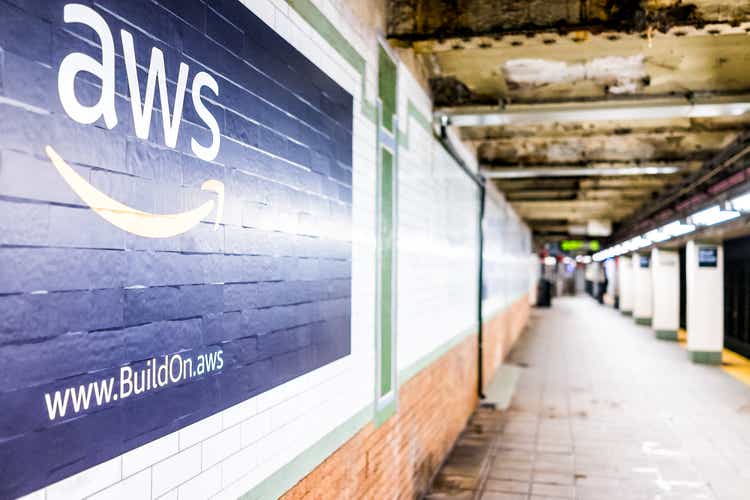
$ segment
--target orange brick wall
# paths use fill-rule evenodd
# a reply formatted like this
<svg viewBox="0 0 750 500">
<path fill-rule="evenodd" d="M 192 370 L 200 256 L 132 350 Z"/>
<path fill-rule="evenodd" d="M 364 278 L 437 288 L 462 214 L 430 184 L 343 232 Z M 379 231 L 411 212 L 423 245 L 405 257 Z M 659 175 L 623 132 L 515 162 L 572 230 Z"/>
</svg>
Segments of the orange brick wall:
<svg viewBox="0 0 750 500">
<path fill-rule="evenodd" d="M 528 296 L 524 296 L 515 302 L 511 306 L 484 323 L 483 328 L 483 386 L 486 386 L 522 332 L 529 318 L 530 308 Z"/>
<path fill-rule="evenodd" d="M 400 387 L 398 412 L 380 427 L 368 424 L 283 496 L 283 500 L 312 499 L 328 500 L 333 499 L 412 499 L 421 497 L 478 403 L 477 394 L 477 336 L 473 334 L 416 375 Z M 497 344 L 510 347 L 512 341 L 503 338 L 503 332 L 510 332 L 517 336 L 528 316 L 528 303 L 519 301 L 493 320 L 489 340 L 494 353 Z M 494 325 L 507 315 L 502 324 L 508 324 L 504 331 Z"/>
</svg>

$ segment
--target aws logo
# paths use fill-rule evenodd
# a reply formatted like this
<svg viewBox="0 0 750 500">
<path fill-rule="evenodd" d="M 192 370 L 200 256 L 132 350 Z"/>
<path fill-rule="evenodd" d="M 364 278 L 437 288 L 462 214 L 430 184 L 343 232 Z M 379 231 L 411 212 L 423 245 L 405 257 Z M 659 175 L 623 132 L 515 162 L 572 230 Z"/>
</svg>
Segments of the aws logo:
<svg viewBox="0 0 750 500">
<path fill-rule="evenodd" d="M 92 124 L 101 118 L 110 130 L 118 124 L 115 106 L 115 50 L 112 32 L 103 17 L 89 7 L 78 4 L 69 4 L 64 7 L 64 22 L 85 24 L 93 29 L 99 37 L 102 50 L 101 62 L 81 52 L 68 54 L 61 63 L 58 74 L 58 93 L 64 110 L 74 120 L 83 124 Z M 216 207 L 215 228 L 220 224 L 223 212 L 224 186 L 222 182 L 214 179 L 206 180 L 200 188 L 216 193 L 218 200 L 206 202 L 194 209 L 176 214 L 155 214 L 143 212 L 123 204 L 101 192 L 75 171 L 49 144 L 44 150 L 55 167 L 74 192 L 100 216 L 119 228 L 142 237 L 163 238 L 179 235 L 194 227 Z M 165 144 L 172 149 L 177 143 L 189 73 L 189 65 L 180 63 L 173 109 L 169 109 L 166 73 L 163 52 L 153 46 L 147 76 L 145 95 L 142 102 L 133 37 L 127 30 L 120 30 L 135 131 L 139 139 L 148 140 L 156 88 L 159 90 Z M 191 149 L 196 156 L 206 161 L 215 160 L 220 148 L 220 132 L 218 122 L 201 100 L 201 91 L 205 86 L 218 97 L 219 89 L 216 80 L 206 72 L 200 71 L 193 78 L 191 88 L 192 102 L 197 114 L 211 132 L 211 144 L 202 144 L 191 137 Z M 92 105 L 82 105 L 75 93 L 75 78 L 81 71 L 98 77 L 101 81 L 101 97 Z"/>
</svg>

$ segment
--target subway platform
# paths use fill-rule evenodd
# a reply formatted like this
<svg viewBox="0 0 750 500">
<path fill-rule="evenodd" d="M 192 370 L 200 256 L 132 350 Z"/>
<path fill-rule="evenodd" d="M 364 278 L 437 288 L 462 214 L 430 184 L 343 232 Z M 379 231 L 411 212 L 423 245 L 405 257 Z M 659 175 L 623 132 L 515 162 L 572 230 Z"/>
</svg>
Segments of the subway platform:
<svg viewBox="0 0 750 500">
<path fill-rule="evenodd" d="M 658 340 L 651 329 L 634 324 L 633 320 L 584 296 L 556 299 L 552 308 L 534 310 L 528 331 L 523 335 L 506 362 L 522 367 L 512 401 L 507 411 L 479 408 L 434 482 L 429 498 L 478 498 L 490 500 L 558 498 L 571 499 L 703 499 L 746 500 L 750 489 L 750 387 L 742 380 L 747 370 L 744 358 L 725 352 L 724 367 L 692 364 L 679 342 Z"/>
</svg>

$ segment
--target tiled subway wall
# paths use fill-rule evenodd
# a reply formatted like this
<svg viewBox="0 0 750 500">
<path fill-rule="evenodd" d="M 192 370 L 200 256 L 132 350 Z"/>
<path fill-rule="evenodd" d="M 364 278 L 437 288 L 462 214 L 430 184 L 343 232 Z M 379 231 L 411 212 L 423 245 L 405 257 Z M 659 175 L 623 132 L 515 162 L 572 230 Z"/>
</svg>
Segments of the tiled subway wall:
<svg viewBox="0 0 750 500">
<path fill-rule="evenodd" d="M 490 319 L 500 310 L 509 306 L 530 290 L 531 266 L 535 265 L 536 261 L 531 252 L 531 234 L 529 229 L 513 210 L 499 191 L 489 188 L 485 199 L 483 289 L 482 293 L 484 306 L 483 313 L 485 319 Z"/>
<path fill-rule="evenodd" d="M 0 255 L 0 308 L 11 313 L 0 327 L 0 361 L 0 400 L 18 397 L 18 376 L 32 385 L 48 380 L 51 373 L 27 371 L 19 331 L 33 336 L 24 342 L 74 342 L 50 345 L 49 358 L 93 333 L 103 339 L 100 362 L 123 347 L 110 338 L 124 334 L 137 343 L 163 342 L 164 351 L 210 348 L 211 338 L 239 340 L 235 346 L 224 346 L 225 357 L 253 367 L 242 387 L 251 389 L 220 401 L 208 383 L 198 398 L 158 402 L 127 417 L 146 422 L 117 456 L 111 456 L 114 422 L 100 424 L 98 435 L 82 424 L 68 439 L 90 441 L 73 460 L 53 456 L 65 452 L 55 440 L 40 444 L 35 454 L 68 466 L 50 473 L 33 498 L 235 498 L 267 483 L 301 454 L 338 430 L 358 415 L 371 414 L 375 367 L 375 127 L 370 113 L 377 84 L 377 30 L 369 20 L 357 19 L 343 1 L 288 2 L 279 0 L 185 2 L 171 0 L 79 1 L 105 18 L 115 38 L 117 127 L 76 124 L 64 115 L 56 86 L 58 65 L 65 55 L 77 50 L 100 58 L 97 36 L 87 27 L 62 22 L 65 1 L 0 0 Z M 398 369 L 405 372 L 455 338 L 476 328 L 478 189 L 432 136 L 430 98 L 403 64 L 399 65 L 398 114 L 400 119 L 398 245 Z M 208 163 L 195 158 L 191 137 L 205 145 L 212 140 L 187 94 L 177 147 L 166 148 L 159 104 L 155 106 L 148 142 L 135 138 L 119 29 L 132 33 L 138 62 L 149 60 L 152 46 L 163 51 L 173 97 L 180 61 L 214 74 L 221 90 L 216 98 L 204 89 L 208 109 L 222 121 L 220 155 Z M 215 199 L 199 187 L 207 177 L 223 179 L 227 193 L 220 230 L 214 228 L 216 212 L 209 213 L 196 229 L 175 238 L 146 239 L 120 231 L 83 206 L 43 153 L 52 143 L 75 171 L 122 203 L 158 213 L 179 212 Z M 485 300 L 500 305 L 527 285 L 526 265 L 515 262 L 528 254 L 527 232 L 504 201 L 494 195 L 486 207 Z M 0 444 L 0 477 L 23 474 L 32 464 L 15 461 L 13 448 Z M 96 78 L 84 78 L 76 90 L 90 106 L 102 92 Z M 265 325 L 276 332 L 283 323 L 283 338 L 249 330 Z M 149 64 L 141 62 L 138 71 L 143 93 Z M 20 434 L 18 429 L 0 428 L 0 441 Z M 326 97 L 308 95 L 311 85 Z M 23 484 L 19 475 L 6 484 Z M 49 371 L 66 368 L 52 362 Z M 285 473 L 302 475 L 303 467 Z M 170 414 L 170 422 L 155 421 Z"/>
</svg>

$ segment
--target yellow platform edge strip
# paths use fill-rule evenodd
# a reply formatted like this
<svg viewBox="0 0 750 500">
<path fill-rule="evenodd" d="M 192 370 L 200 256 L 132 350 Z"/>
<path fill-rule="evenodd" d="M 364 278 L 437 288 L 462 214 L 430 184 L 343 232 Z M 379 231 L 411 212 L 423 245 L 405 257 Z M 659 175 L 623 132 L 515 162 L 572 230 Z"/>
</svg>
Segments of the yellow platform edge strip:
<svg viewBox="0 0 750 500">
<path fill-rule="evenodd" d="M 721 369 L 733 377 L 746 385 L 750 386 L 750 360 L 739 354 L 725 348 L 722 352 L 722 362 Z M 687 345 L 687 332 L 683 329 L 678 330 L 678 342 L 685 349 Z"/>
</svg>

